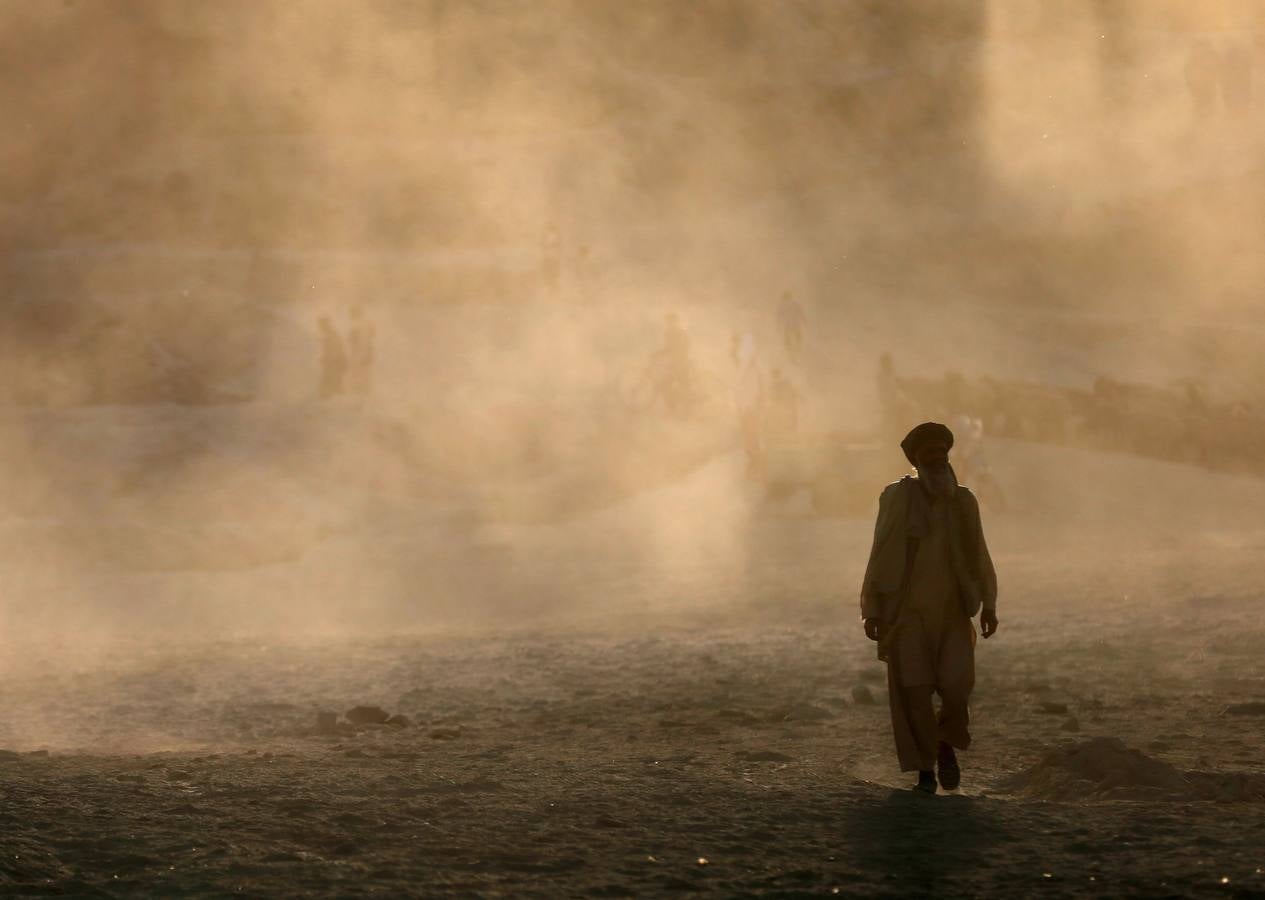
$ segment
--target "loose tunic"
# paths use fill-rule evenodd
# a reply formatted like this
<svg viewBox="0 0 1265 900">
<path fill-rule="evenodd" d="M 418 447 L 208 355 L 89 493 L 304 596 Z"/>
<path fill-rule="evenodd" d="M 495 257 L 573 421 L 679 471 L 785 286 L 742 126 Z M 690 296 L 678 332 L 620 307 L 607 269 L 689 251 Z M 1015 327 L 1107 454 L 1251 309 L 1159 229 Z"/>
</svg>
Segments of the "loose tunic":
<svg viewBox="0 0 1265 900">
<path fill-rule="evenodd" d="M 974 685 L 975 631 L 968 614 L 980 606 L 994 608 L 996 600 L 996 578 L 979 523 L 978 508 L 969 492 L 962 488 L 953 498 L 931 500 L 912 478 L 885 492 L 862 600 L 864 614 L 882 616 L 885 630 L 878 653 L 888 664 L 889 703 L 897 754 L 902 770 L 933 770 L 940 741 L 962 750 L 970 745 L 968 700 Z M 937 715 L 932 700 L 934 693 L 941 696 L 941 708 Z M 912 561 L 907 552 L 915 547 Z"/>
<path fill-rule="evenodd" d="M 969 623 L 961 604 L 958 584 L 951 558 L 948 501 L 938 500 L 931 504 L 928 534 L 920 540 L 911 572 L 905 608 L 901 615 L 903 621 L 894 645 L 900 656 L 901 681 L 904 686 L 936 684 L 942 646 L 947 642 L 962 638 Z"/>
</svg>

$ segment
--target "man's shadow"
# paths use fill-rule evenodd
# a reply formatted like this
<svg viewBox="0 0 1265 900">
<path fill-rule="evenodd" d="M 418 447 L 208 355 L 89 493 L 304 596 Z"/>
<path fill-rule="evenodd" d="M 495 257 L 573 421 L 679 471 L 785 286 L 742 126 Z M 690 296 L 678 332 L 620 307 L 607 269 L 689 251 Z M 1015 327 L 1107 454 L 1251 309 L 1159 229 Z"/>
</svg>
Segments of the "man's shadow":
<svg viewBox="0 0 1265 900">
<path fill-rule="evenodd" d="M 856 856 L 851 862 L 859 868 L 880 875 L 904 892 L 933 893 L 948 886 L 948 882 L 961 870 L 986 868 L 997 855 L 989 851 L 1013 839 L 999 821 L 997 802 L 956 795 L 931 796 L 910 790 L 896 790 L 887 795 L 850 806 L 843 826 L 848 852 Z"/>
</svg>

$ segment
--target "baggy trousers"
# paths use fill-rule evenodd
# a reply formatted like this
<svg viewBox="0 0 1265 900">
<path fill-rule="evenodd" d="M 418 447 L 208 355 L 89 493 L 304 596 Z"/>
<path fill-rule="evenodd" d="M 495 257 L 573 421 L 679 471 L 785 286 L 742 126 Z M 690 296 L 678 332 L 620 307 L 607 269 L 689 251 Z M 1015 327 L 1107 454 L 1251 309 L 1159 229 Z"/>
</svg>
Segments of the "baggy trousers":
<svg viewBox="0 0 1265 900">
<path fill-rule="evenodd" d="M 887 663 L 889 703 L 897 754 L 902 771 L 928 771 L 934 769 L 940 740 L 963 751 L 970 746 L 968 702 L 974 686 L 974 646 L 976 638 L 973 624 L 963 615 L 947 617 L 937 634 L 929 633 L 918 613 L 911 611 L 902 616 L 893 635 Z M 933 704 L 933 694 L 940 694 L 941 705 L 938 715 Z"/>
</svg>

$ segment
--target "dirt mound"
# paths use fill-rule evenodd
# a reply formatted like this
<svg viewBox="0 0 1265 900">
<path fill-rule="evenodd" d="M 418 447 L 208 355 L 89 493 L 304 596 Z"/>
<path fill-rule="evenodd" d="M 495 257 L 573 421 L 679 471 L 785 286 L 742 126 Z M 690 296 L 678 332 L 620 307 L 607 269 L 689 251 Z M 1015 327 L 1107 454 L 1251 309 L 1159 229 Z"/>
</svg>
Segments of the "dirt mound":
<svg viewBox="0 0 1265 900">
<path fill-rule="evenodd" d="M 1116 800 L 1174 800 L 1265 801 L 1265 777 L 1244 774 L 1187 772 L 1128 747 L 1117 738 L 1096 738 L 1048 753 L 1039 763 L 1007 779 L 1001 786 L 1006 790 L 1032 798 L 1061 801 L 1091 799 Z"/>
</svg>

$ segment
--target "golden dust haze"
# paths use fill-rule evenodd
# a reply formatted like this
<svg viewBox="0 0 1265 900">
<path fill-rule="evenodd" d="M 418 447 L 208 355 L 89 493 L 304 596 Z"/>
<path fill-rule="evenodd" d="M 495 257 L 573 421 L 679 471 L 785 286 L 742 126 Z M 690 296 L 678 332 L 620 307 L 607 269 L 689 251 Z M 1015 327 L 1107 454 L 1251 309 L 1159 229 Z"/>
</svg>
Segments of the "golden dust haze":
<svg viewBox="0 0 1265 900">
<path fill-rule="evenodd" d="M 1265 17 L 1257 4 L 1185 0 L 765 2 L 761 0 L 440 0 L 6 1 L 0 4 L 0 310 L 0 586 L 5 633 L 61 636 L 460 627 L 671 614 L 681 607 L 760 600 L 771 569 L 810 551 L 815 584 L 830 584 L 851 616 L 867 516 L 768 537 L 760 493 L 742 478 L 733 408 L 735 340 L 750 333 L 764 366 L 789 370 L 803 396 L 802 429 L 870 437 L 879 429 L 873 372 L 884 349 L 902 370 L 1087 386 L 1100 376 L 1163 386 L 1188 378 L 1227 403 L 1257 404 L 1261 374 L 1262 58 Z M 1043 534 L 1135 529 L 1137 512 L 1117 474 L 1079 461 L 1073 491 L 1027 456 L 1013 468 Z M 687 329 L 704 400 L 685 421 L 629 409 L 628 388 L 661 343 L 668 312 Z M 370 386 L 322 402 L 322 316 L 345 334 L 359 317 L 375 334 Z M 774 315 L 782 291 L 792 291 L 810 322 L 801 361 L 784 359 Z M 822 555 L 842 533 L 861 550 Z M 1150 497 L 1152 524 L 1171 509 Z"/>
</svg>

